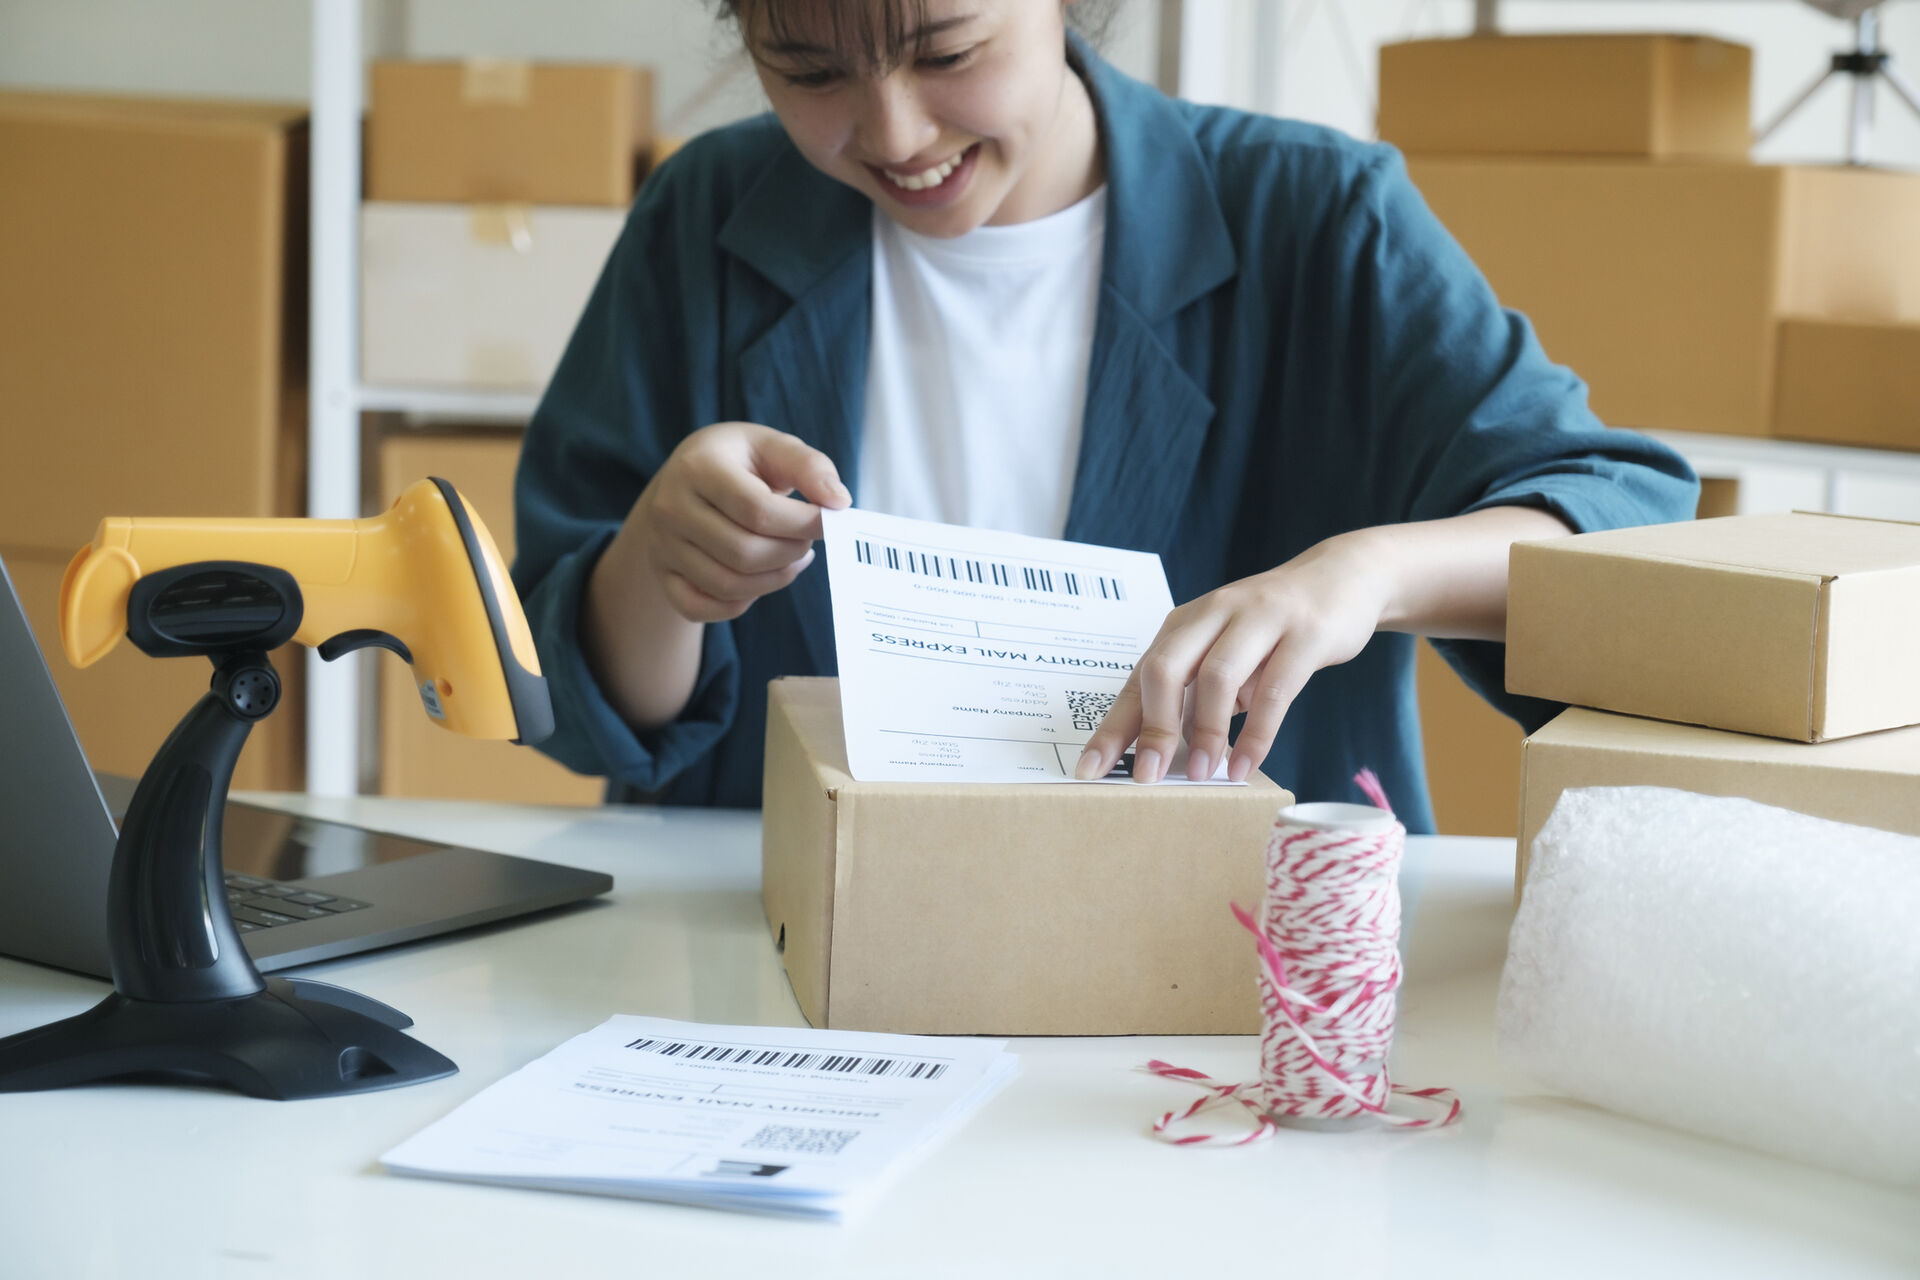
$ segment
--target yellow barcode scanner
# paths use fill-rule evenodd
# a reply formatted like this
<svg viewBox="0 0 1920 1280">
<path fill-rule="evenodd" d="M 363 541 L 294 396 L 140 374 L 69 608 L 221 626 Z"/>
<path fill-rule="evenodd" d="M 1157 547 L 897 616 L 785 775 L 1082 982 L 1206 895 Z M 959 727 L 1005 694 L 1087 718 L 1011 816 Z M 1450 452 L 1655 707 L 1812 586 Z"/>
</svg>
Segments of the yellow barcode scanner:
<svg viewBox="0 0 1920 1280">
<path fill-rule="evenodd" d="M 405 1033 L 410 1017 L 366 996 L 307 978 L 262 977 L 229 910 L 222 844 L 223 816 L 234 765 L 253 725 L 276 709 L 282 688 L 267 651 L 294 639 L 330 658 L 364 647 L 385 647 L 408 661 L 428 713 L 446 728 L 474 737 L 536 742 L 553 731 L 551 704 L 526 621 L 498 553 L 480 518 L 449 483 L 434 477 L 414 484 L 382 515 L 360 520 L 106 519 L 69 566 L 61 586 L 60 621 L 65 654 L 79 667 L 96 662 L 125 636 L 152 657 L 203 655 L 215 664 L 209 690 L 169 735 L 140 779 L 119 830 L 105 904 L 113 992 L 85 1013 L 0 1039 L 0 1092 L 56 1088 L 105 1078 L 215 1080 L 257 1097 L 292 1099 L 339 1095 L 439 1079 L 458 1070 L 449 1058 Z"/>
<path fill-rule="evenodd" d="M 241 648 L 270 649 L 290 639 L 315 648 L 328 660 L 367 646 L 389 649 L 409 663 L 426 713 L 445 728 L 470 737 L 536 743 L 552 734 L 552 707 L 528 625 L 494 542 L 477 514 L 448 481 L 430 477 L 408 487 L 384 514 L 355 520 L 282 519 L 106 518 L 70 564 L 62 581 L 59 615 L 63 649 L 74 666 L 86 667 L 108 654 L 124 635 L 150 656 L 178 656 Z"/>
</svg>

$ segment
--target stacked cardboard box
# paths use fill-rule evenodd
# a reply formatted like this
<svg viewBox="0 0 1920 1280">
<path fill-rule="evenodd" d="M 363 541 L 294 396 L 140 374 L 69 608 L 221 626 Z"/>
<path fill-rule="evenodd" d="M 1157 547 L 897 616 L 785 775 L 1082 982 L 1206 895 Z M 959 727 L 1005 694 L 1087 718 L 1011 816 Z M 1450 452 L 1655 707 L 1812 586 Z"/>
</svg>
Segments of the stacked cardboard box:
<svg viewBox="0 0 1920 1280">
<path fill-rule="evenodd" d="M 1920 622 L 1920 524 L 1795 513 L 1722 518 L 1515 545 L 1510 562 L 1507 687 L 1513 692 L 1576 704 L 1525 742 L 1519 870 L 1523 878 L 1531 843 L 1564 788 L 1601 785 L 1658 785 L 1747 798 L 1849 822 L 1920 834 L 1920 727 L 1920 681 L 1911 658 L 1911 638 Z"/>
<path fill-rule="evenodd" d="M 1789 384 L 1780 360 L 1781 322 L 1792 317 L 1902 325 L 1920 320 L 1920 174 L 1840 168 L 1756 165 L 1746 162 L 1749 56 L 1743 46 L 1677 36 L 1555 36 L 1426 41 L 1382 49 L 1380 135 L 1407 151 L 1410 171 L 1431 206 L 1482 268 L 1505 303 L 1530 316 L 1549 354 L 1588 380 L 1596 413 L 1612 424 L 1644 428 L 1763 436 L 1807 431 L 1775 416 L 1777 394 L 1800 404 L 1811 394 Z"/>
<path fill-rule="evenodd" d="M 287 516 L 304 510 L 306 253 L 305 108 L 295 106 L 0 92 L 0 156 L 17 181 L 0 182 L 0 374 L 11 418 L 0 447 L 0 547 L 84 746 L 96 768 L 137 776 L 171 728 L 205 691 L 210 669 L 202 661 L 149 659 L 126 645 L 86 671 L 69 668 L 57 645 L 57 587 L 68 560 L 107 515 Z M 237 788 L 299 788 L 303 779 L 302 653 L 288 648 L 273 657 L 289 691 L 279 711 L 255 729 L 235 771 Z"/>
<path fill-rule="evenodd" d="M 624 220 L 651 147 L 653 88 L 649 70 L 625 65 L 545 64 L 489 59 L 460 62 L 379 61 L 372 68 L 368 148 L 368 199 L 362 215 L 362 373 L 365 381 L 380 385 L 538 389 L 546 383 Z"/>
</svg>

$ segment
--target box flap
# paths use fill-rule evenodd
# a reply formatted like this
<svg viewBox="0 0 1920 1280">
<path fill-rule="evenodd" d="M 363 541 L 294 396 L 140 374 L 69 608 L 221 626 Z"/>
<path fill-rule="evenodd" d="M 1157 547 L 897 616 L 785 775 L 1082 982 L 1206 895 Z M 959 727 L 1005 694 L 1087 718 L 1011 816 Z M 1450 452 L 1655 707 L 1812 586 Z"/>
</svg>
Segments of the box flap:
<svg viewBox="0 0 1920 1280">
<path fill-rule="evenodd" d="M 1570 554 L 1621 555 L 1826 578 L 1920 564 L 1920 524 L 1800 512 L 1725 517 L 1591 533 L 1555 542 L 1555 550 Z"/>
<path fill-rule="evenodd" d="M 1823 739 L 1868 732 L 1894 724 L 1920 724 L 1920 661 L 1915 661 L 1915 636 L 1920 634 L 1920 563 L 1900 568 L 1850 574 L 1829 584 L 1825 593 L 1821 641 L 1816 657 L 1815 737 Z"/>
</svg>

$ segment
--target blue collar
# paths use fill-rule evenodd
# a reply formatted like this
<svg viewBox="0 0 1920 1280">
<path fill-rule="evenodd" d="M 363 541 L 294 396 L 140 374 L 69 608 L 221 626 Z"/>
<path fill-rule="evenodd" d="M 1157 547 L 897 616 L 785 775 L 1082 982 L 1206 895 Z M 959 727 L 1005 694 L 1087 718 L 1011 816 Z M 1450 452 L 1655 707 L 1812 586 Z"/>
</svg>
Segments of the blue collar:
<svg viewBox="0 0 1920 1280">
<path fill-rule="evenodd" d="M 1068 59 L 1083 73 L 1098 120 L 1107 169 L 1108 199 L 1103 268 L 1107 284 L 1150 323 L 1165 318 L 1233 276 L 1238 261 L 1217 198 L 1211 175 L 1178 103 L 1113 69 L 1077 35 L 1069 34 Z M 797 301 L 854 254 L 870 251 L 872 203 L 857 191 L 819 172 L 786 140 L 761 179 L 748 190 L 719 233 L 719 244 L 789 296 Z"/>
</svg>

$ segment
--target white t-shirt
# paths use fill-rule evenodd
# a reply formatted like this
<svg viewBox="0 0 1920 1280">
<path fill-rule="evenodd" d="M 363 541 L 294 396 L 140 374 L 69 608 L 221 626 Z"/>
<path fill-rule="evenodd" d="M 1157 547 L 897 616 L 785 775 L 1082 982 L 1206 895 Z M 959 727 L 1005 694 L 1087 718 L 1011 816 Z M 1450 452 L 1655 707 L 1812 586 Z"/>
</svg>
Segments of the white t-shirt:
<svg viewBox="0 0 1920 1280">
<path fill-rule="evenodd" d="M 1099 283 L 1106 199 L 1104 187 L 1064 211 L 1022 224 L 983 227 L 959 237 L 941 240 L 906 230 L 877 209 L 874 214 L 871 334 L 857 500 L 863 508 L 915 518 L 1052 537 L 1064 532 L 1080 436 Z"/>
</svg>

